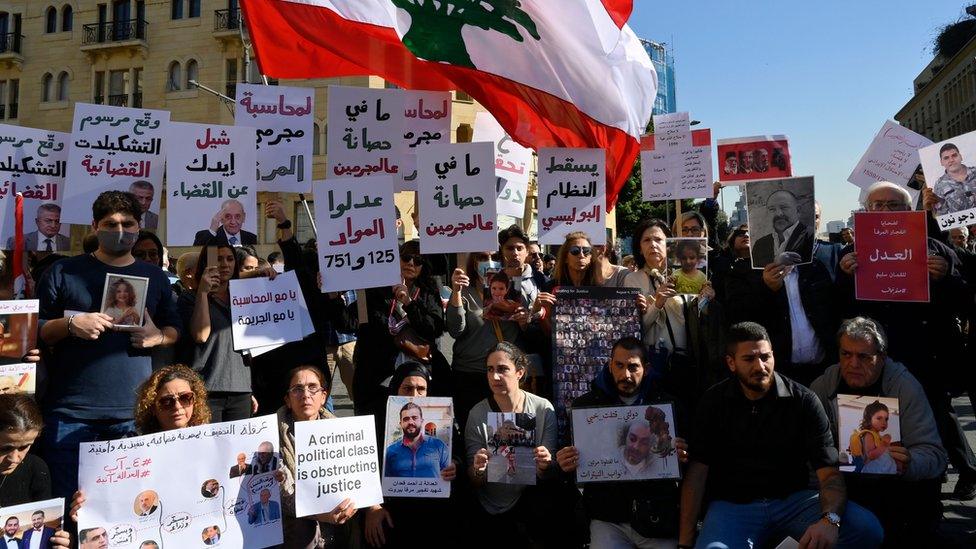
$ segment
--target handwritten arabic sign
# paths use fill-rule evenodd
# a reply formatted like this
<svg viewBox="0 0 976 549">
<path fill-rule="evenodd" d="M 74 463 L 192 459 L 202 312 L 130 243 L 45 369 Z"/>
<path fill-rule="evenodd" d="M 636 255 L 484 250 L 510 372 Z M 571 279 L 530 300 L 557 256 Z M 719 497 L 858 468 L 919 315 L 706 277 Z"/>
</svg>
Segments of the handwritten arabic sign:
<svg viewBox="0 0 976 549">
<path fill-rule="evenodd" d="M 560 445 L 569 445 L 569 424 L 567 412 L 572 406 L 573 400 L 589 391 L 592 382 L 610 358 L 610 349 L 606 344 L 626 336 L 642 338 L 642 331 L 637 304 L 638 288 L 561 287 L 554 290 L 557 299 L 553 309 L 553 378 L 558 431 Z"/>
<path fill-rule="evenodd" d="M 885 122 L 848 178 L 849 183 L 865 188 L 878 181 L 889 181 L 904 186 L 908 184 L 919 164 L 918 149 L 933 144 L 930 140 L 890 120 Z"/>
<path fill-rule="evenodd" d="M 667 402 L 649 405 L 618 407 L 576 408 L 572 409 L 572 420 L 574 444 L 580 453 L 576 480 L 581 483 L 607 481 L 632 481 L 652 479 L 674 479 L 681 478 L 674 443 L 676 437 L 672 405 Z"/>
<path fill-rule="evenodd" d="M 323 278 L 322 292 L 342 291 L 393 285 L 401 281 L 394 206 L 393 179 L 389 176 L 373 176 L 365 179 L 342 178 L 316 182 L 314 187 L 316 212 L 320 241 L 329 245 L 319 247 L 319 263 Z"/>
<path fill-rule="evenodd" d="M 256 244 L 257 210 L 254 177 L 256 166 L 256 136 L 253 128 L 245 127 L 182 123 L 172 123 L 168 132 L 167 187 L 168 197 L 167 244 L 172 246 L 201 245 L 207 243 L 212 235 L 223 235 L 225 241 L 234 236 L 238 238 L 237 244 Z"/>
<path fill-rule="evenodd" d="M 34 234 L 38 239 L 26 238 L 25 245 L 29 251 L 46 250 L 45 241 L 50 237 L 53 251 L 68 251 L 57 243 L 67 244 L 69 225 L 60 223 L 60 208 L 50 207 L 38 212 L 38 206 L 45 204 L 59 205 L 62 197 L 69 150 L 70 135 L 64 133 L 0 124 L 0 245 L 6 244 L 5 249 L 12 249 L 15 233 L 15 196 L 19 191 L 24 197 L 24 235 Z"/>
<path fill-rule="evenodd" d="M 656 134 L 650 134 L 641 138 L 641 163 L 642 197 L 644 201 L 655 201 L 712 196 L 712 183 L 713 179 L 711 153 L 711 133 L 708 128 L 690 132 L 691 146 L 672 150 L 656 148 Z"/>
<path fill-rule="evenodd" d="M 971 132 L 922 148 L 918 151 L 927 187 L 931 188 L 938 200 L 932 209 L 941 230 L 946 231 L 952 228 L 963 227 L 976 223 L 976 132 Z"/>
<path fill-rule="evenodd" d="M 372 175 L 389 175 L 401 181 L 403 173 L 402 166 L 407 148 L 404 137 L 405 96 L 401 90 L 329 86 L 327 142 L 328 146 L 327 167 L 327 179 L 342 177 L 360 178 Z"/>
<path fill-rule="evenodd" d="M 421 250 L 423 254 L 483 251 L 497 248 L 495 220 L 496 216 L 494 184 L 493 147 L 489 142 L 431 146 L 418 154 L 418 172 L 420 178 L 418 200 L 421 222 Z"/>
<path fill-rule="evenodd" d="M 787 136 L 780 135 L 724 139 L 718 139 L 719 180 L 725 183 L 734 185 L 744 181 L 792 177 L 792 167 Z"/>
<path fill-rule="evenodd" d="M 390 396 L 388 400 L 386 418 L 383 467 L 383 492 L 385 496 L 404 497 L 444 498 L 450 497 L 451 483 L 442 479 L 441 471 L 451 464 L 451 452 L 453 429 L 453 406 L 451 398 Z"/>
<path fill-rule="evenodd" d="M 926 212 L 858 212 L 854 214 L 855 220 L 855 248 L 858 266 L 855 275 L 855 295 L 858 300 L 928 302 L 930 298 L 927 262 L 927 235 Z"/>
<path fill-rule="evenodd" d="M 401 92 L 405 99 L 405 116 L 403 140 L 406 147 L 402 165 L 402 183 L 396 190 L 417 190 L 417 166 L 416 153 L 433 144 L 451 144 L 451 116 L 452 98 L 450 92 L 428 91 L 412 91 L 406 90 Z"/>
<path fill-rule="evenodd" d="M 661 151 L 686 149 L 692 146 L 689 116 L 689 112 L 680 112 L 678 113 L 670 113 L 659 115 L 654 115 L 653 120 L 656 149 Z"/>
<path fill-rule="evenodd" d="M 63 203 L 72 205 L 63 212 L 61 222 L 89 225 L 92 220 L 90 206 L 101 192 L 108 190 L 128 191 L 134 182 L 148 181 L 153 187 L 152 202 L 148 210 L 158 215 L 160 203 L 157 198 L 162 192 L 164 161 L 164 137 L 170 117 L 170 111 L 141 109 L 77 103 L 75 107 L 67 169 L 67 181 Z"/>
<path fill-rule="evenodd" d="M 257 128 L 257 191 L 298 192 L 307 192 L 311 191 L 314 129 L 314 89 L 293 87 L 246 84 L 237 84 L 237 101 L 235 109 L 235 125 Z"/>
<path fill-rule="evenodd" d="M 288 271 L 272 280 L 264 277 L 230 280 L 232 332 L 235 350 L 249 349 L 301 340 L 303 331 L 302 319 L 304 299 L 294 271 Z"/>
<path fill-rule="evenodd" d="M 201 547 L 204 536 L 214 526 L 218 527 L 221 546 L 262 548 L 282 543 L 280 491 L 273 472 L 280 458 L 273 454 L 279 449 L 276 416 L 270 415 L 246 420 L 191 427 L 117 440 L 82 443 L 80 447 L 79 485 L 88 500 L 79 513 L 79 529 L 99 528 L 106 530 L 111 548 L 138 549 L 143 541 L 153 540 L 161 547 Z M 238 468 L 239 454 L 246 466 Z M 206 459 L 188 459 L 188 456 L 206 456 Z"/>
<path fill-rule="evenodd" d="M 296 515 L 300 517 L 331 511 L 346 498 L 350 498 L 358 508 L 366 508 L 383 502 L 377 455 L 374 415 L 295 422 L 295 448 L 297 461 L 296 478 Z"/>
<path fill-rule="evenodd" d="M 473 137 L 475 142 L 489 141 L 495 145 L 495 168 L 497 197 L 496 202 L 497 214 L 514 217 L 520 220 L 524 217 L 528 183 L 530 178 L 532 166 L 532 150 L 515 143 L 488 111 L 476 113 Z"/>
<path fill-rule="evenodd" d="M 577 231 L 585 232 L 590 238 L 592 244 L 606 244 L 605 204 L 606 200 L 605 173 L 605 163 L 606 157 L 604 149 L 572 149 L 544 148 L 539 150 L 539 175 L 538 179 L 539 199 L 539 232 L 541 244 L 560 245 L 564 243 L 566 234 Z"/>
</svg>

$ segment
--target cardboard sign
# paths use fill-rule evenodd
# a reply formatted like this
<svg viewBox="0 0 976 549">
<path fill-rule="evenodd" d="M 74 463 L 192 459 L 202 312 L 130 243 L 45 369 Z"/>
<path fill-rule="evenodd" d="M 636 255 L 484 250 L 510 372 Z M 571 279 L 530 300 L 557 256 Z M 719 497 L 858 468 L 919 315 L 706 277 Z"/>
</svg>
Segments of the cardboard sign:
<svg viewBox="0 0 976 549">
<path fill-rule="evenodd" d="M 14 250 L 15 224 L 15 197 L 18 192 L 23 194 L 24 246 L 27 251 L 46 251 L 65 252 L 70 250 L 69 225 L 61 222 L 62 209 L 61 204 L 69 154 L 70 135 L 65 133 L 0 124 L 0 244 L 7 250 Z"/>
<path fill-rule="evenodd" d="M 311 191 L 314 134 L 315 89 L 284 86 L 273 86 L 239 83 L 236 89 L 235 126 L 255 127 L 257 135 L 257 191 L 306 192 Z"/>
<path fill-rule="evenodd" d="M 606 189 L 605 167 L 606 155 L 604 149 L 566 149 L 544 148 L 539 151 L 540 161 L 538 183 L 539 201 L 539 226 L 540 244 L 560 245 L 565 242 L 565 236 L 571 232 L 582 231 L 588 235 L 592 244 L 606 244 L 606 221 L 605 217 Z"/>
<path fill-rule="evenodd" d="M 727 139 L 718 139 L 718 172 L 720 182 L 734 185 L 744 181 L 787 178 L 793 175 L 787 136 L 775 135 Z"/>
</svg>

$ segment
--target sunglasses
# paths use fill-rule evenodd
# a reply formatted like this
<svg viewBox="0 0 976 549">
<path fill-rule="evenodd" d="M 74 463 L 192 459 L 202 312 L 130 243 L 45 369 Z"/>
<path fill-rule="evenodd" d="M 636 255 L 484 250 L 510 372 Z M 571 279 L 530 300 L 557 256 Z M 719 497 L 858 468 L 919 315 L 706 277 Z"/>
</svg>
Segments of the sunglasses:
<svg viewBox="0 0 976 549">
<path fill-rule="evenodd" d="M 180 405 L 180 406 L 185 408 L 193 405 L 195 400 L 195 394 L 191 392 L 185 392 L 178 395 L 167 395 L 159 398 L 157 402 L 160 407 L 164 409 L 172 409 L 176 407 L 177 401 Z"/>
<path fill-rule="evenodd" d="M 589 257 L 592 252 L 592 247 L 586 247 L 574 246 L 569 249 L 569 253 L 574 256 L 578 256 L 581 254 L 585 257 Z"/>
<path fill-rule="evenodd" d="M 406 263 L 412 263 L 416 266 L 421 266 L 422 256 L 419 254 L 401 254 L 400 258 L 401 262 Z"/>
</svg>

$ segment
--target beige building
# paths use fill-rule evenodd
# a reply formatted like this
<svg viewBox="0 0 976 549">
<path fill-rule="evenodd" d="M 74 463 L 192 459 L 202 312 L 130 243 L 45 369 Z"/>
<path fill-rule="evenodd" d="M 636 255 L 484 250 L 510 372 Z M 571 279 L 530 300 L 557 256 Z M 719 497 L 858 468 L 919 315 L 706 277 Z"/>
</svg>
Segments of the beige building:
<svg viewBox="0 0 976 549">
<path fill-rule="evenodd" d="M 937 142 L 962 134 L 976 130 L 976 39 L 971 40 L 952 58 L 937 57 L 914 79 L 914 97 L 894 116 L 897 121 L 908 128 Z"/>
</svg>

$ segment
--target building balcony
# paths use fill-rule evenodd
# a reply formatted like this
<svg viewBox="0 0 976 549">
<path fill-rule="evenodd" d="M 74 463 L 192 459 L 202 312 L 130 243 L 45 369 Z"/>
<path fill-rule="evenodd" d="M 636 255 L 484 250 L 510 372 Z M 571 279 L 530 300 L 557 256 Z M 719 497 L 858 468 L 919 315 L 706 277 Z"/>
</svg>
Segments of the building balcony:
<svg viewBox="0 0 976 549">
<path fill-rule="evenodd" d="M 214 11 L 214 24 L 213 35 L 225 45 L 229 42 L 240 42 L 240 32 L 242 24 L 240 9 L 223 9 Z"/>
<path fill-rule="evenodd" d="M 109 94 L 107 104 L 111 106 L 124 107 L 128 106 L 128 94 Z"/>
<path fill-rule="evenodd" d="M 24 61 L 22 50 L 23 35 L 11 33 L 0 34 L 0 61 L 6 68 L 10 68 L 14 66 L 21 68 Z"/>
<path fill-rule="evenodd" d="M 137 19 L 84 25 L 83 41 L 80 50 L 90 54 L 103 52 L 108 53 L 112 51 L 130 51 L 130 54 L 139 53 L 146 55 L 148 48 L 148 24 L 145 20 Z"/>
</svg>

